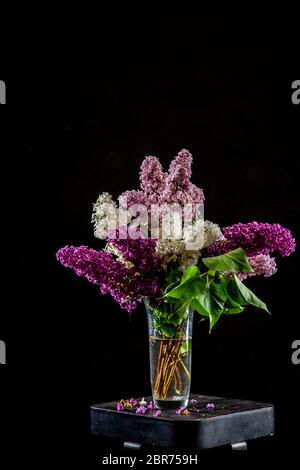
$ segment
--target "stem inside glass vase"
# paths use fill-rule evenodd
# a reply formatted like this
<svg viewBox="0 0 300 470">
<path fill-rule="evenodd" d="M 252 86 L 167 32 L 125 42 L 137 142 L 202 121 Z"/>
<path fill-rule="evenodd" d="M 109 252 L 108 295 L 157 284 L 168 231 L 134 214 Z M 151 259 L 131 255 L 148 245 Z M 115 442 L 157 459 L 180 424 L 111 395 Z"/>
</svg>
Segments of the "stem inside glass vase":
<svg viewBox="0 0 300 470">
<path fill-rule="evenodd" d="M 150 366 L 151 381 L 153 400 L 158 408 L 175 408 L 187 405 L 190 391 L 191 373 L 192 337 L 193 309 L 188 310 L 184 319 L 172 332 L 169 337 L 157 328 L 156 325 L 154 309 L 145 301 L 148 316 L 149 338 Z"/>
</svg>

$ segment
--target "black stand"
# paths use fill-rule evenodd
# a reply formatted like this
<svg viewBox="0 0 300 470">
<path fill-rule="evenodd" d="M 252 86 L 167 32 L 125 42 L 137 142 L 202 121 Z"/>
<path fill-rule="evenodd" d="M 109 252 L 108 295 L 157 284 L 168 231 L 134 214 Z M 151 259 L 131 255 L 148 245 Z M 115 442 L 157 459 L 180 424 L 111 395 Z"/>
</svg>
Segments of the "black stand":
<svg viewBox="0 0 300 470">
<path fill-rule="evenodd" d="M 125 448 L 140 449 L 142 445 L 147 445 L 165 448 L 173 448 L 184 447 L 194 449 L 204 449 L 227 445 L 231 445 L 233 450 L 247 450 L 247 441 L 254 439 L 274 435 L 274 409 L 273 405 L 235 399 L 191 395 L 189 404 L 187 408 L 190 412 L 188 415 L 176 414 L 174 410 L 163 411 L 159 417 L 154 416 L 155 410 L 141 416 L 133 411 L 116 411 L 116 402 L 113 402 L 91 406 L 91 433 L 102 437 L 122 440 Z M 146 396 L 145 400 L 149 402 L 152 398 Z M 215 406 L 207 405 L 211 403 Z"/>
</svg>

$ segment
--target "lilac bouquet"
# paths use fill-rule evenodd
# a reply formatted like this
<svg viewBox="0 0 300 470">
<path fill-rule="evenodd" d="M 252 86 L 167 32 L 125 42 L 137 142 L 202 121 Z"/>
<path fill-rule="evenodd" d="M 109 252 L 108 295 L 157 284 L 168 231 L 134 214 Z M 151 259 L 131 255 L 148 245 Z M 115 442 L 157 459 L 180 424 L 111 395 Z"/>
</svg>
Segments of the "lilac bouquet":
<svg viewBox="0 0 300 470">
<path fill-rule="evenodd" d="M 252 222 L 245 224 L 240 223 L 221 229 L 217 224 L 204 219 L 204 192 L 191 182 L 192 155 L 186 150 L 182 150 L 172 161 L 168 171 L 164 171 L 159 160 L 152 156 L 146 157 L 141 165 L 140 178 L 140 189 L 127 191 L 120 195 L 117 204 L 109 193 L 102 193 L 94 204 L 92 219 L 95 237 L 106 241 L 104 248 L 97 250 L 82 246 L 77 247 L 67 246 L 57 251 L 57 259 L 65 266 L 73 269 L 78 276 L 82 276 L 98 286 L 102 294 L 110 294 L 124 310 L 131 312 L 144 301 L 148 312 L 150 364 L 153 401 L 157 408 L 174 406 L 182 411 L 188 402 L 191 374 L 191 338 L 193 311 L 197 312 L 202 318 L 208 320 L 211 331 L 222 315 L 240 314 L 249 305 L 268 311 L 266 304 L 255 295 L 245 284 L 246 278 L 261 275 L 268 278 L 278 270 L 273 253 L 288 257 L 295 249 L 295 241 L 289 230 L 278 224 Z M 142 405 L 138 410 L 139 415 L 147 411 Z M 122 410 L 125 403 L 119 403 L 117 410 Z"/>
<path fill-rule="evenodd" d="M 278 224 L 252 222 L 245 224 L 239 223 L 222 229 L 215 223 L 205 220 L 203 216 L 204 198 L 203 190 L 191 183 L 192 155 L 184 149 L 172 160 L 168 172 L 164 171 L 159 160 L 152 156 L 146 157 L 141 165 L 140 176 L 140 189 L 127 191 L 120 195 L 117 204 L 108 193 L 101 194 L 94 205 L 92 220 L 96 237 L 107 242 L 102 250 L 91 249 L 85 246 L 66 246 L 57 252 L 58 261 L 99 287 L 102 294 L 110 294 L 124 310 L 132 312 L 146 297 L 152 306 L 156 329 L 166 337 L 174 337 L 185 319 L 190 307 L 210 322 L 210 331 L 222 315 L 242 313 L 248 304 L 268 311 L 266 306 L 244 283 L 247 278 L 259 275 L 270 277 L 277 269 L 273 253 L 288 257 L 295 249 L 295 241 L 289 230 Z"/>
</svg>

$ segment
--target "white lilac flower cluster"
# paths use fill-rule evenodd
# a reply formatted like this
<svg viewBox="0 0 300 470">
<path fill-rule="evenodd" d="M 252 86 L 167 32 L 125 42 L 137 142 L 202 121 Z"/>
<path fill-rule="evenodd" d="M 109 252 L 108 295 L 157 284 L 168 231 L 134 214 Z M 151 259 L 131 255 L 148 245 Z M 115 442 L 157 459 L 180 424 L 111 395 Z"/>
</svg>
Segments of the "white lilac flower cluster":
<svg viewBox="0 0 300 470">
<path fill-rule="evenodd" d="M 201 246 L 194 250 L 192 249 L 187 249 L 187 239 L 182 240 L 168 239 L 169 240 L 158 239 L 156 247 L 156 254 L 160 257 L 162 264 L 165 268 L 171 262 L 177 262 L 180 270 L 184 271 L 189 266 L 196 264 L 201 253 L 201 249 L 206 248 L 214 242 L 223 238 L 223 235 L 218 225 L 209 221 L 204 221 L 204 234 Z"/>
<path fill-rule="evenodd" d="M 163 267 L 166 268 L 169 263 L 174 262 L 178 262 L 180 270 L 183 270 L 197 262 L 199 254 L 199 250 L 186 250 L 186 243 L 182 240 L 158 240 L 156 246 L 156 254 L 161 260 Z"/>
<path fill-rule="evenodd" d="M 127 212 L 123 209 L 118 207 L 116 203 L 108 192 L 104 192 L 100 194 L 97 200 L 93 205 L 92 223 L 94 224 L 94 234 L 96 238 L 102 239 L 106 239 L 110 230 L 114 230 L 120 226 L 118 225 L 127 225 L 129 220 L 129 216 Z"/>
<path fill-rule="evenodd" d="M 204 241 L 203 248 L 206 248 L 210 246 L 213 242 L 221 240 L 223 237 L 222 231 L 218 225 L 210 221 L 206 220 L 204 223 Z"/>
</svg>

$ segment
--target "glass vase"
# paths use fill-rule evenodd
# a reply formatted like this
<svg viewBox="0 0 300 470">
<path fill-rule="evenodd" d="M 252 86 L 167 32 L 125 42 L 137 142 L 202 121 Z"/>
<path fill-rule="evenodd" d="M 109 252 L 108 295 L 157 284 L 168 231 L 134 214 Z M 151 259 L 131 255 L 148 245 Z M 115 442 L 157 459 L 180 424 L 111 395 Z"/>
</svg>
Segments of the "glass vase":
<svg viewBox="0 0 300 470">
<path fill-rule="evenodd" d="M 153 400 L 156 406 L 160 409 L 178 408 L 182 406 L 187 406 L 190 392 L 191 374 L 192 344 L 193 310 L 189 309 L 185 318 L 181 324 L 176 327 L 176 333 L 171 336 L 167 336 L 156 330 L 153 309 L 146 298 L 145 303 L 147 312 L 149 336 L 150 370 L 151 383 Z"/>
</svg>

